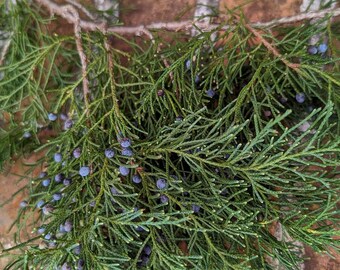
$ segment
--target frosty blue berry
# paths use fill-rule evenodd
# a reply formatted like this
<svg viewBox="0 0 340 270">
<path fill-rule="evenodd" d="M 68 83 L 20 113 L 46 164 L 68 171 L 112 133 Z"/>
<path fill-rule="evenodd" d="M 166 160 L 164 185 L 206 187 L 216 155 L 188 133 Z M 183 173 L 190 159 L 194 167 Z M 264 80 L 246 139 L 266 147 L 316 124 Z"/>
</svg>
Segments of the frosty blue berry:
<svg viewBox="0 0 340 270">
<path fill-rule="evenodd" d="M 151 247 L 148 245 L 146 245 L 143 250 L 146 255 L 150 255 L 152 251 Z"/>
<path fill-rule="evenodd" d="M 45 179 L 42 181 L 42 185 L 45 187 L 48 187 L 50 185 L 51 179 Z"/>
<path fill-rule="evenodd" d="M 26 139 L 31 137 L 31 133 L 27 131 L 25 133 L 24 131 L 23 138 L 27 138 Z"/>
<path fill-rule="evenodd" d="M 114 157 L 114 153 L 115 154 L 113 149 L 111 148 L 109 148 L 104 151 L 106 152 L 104 152 L 106 157 L 110 159 Z"/>
<path fill-rule="evenodd" d="M 41 178 L 41 179 L 46 177 L 48 174 L 46 172 L 42 172 L 39 174 L 39 178 Z"/>
<path fill-rule="evenodd" d="M 54 156 L 54 161 L 58 163 L 60 163 L 62 161 L 62 157 L 61 153 L 55 153 Z"/>
<path fill-rule="evenodd" d="M 297 102 L 299 103 L 303 103 L 305 100 L 305 94 L 303 93 L 299 93 L 295 95 L 297 96 L 295 97 Z"/>
<path fill-rule="evenodd" d="M 45 240 L 50 240 L 52 236 L 49 232 L 48 235 L 47 233 L 44 237 Z"/>
<path fill-rule="evenodd" d="M 123 148 L 121 152 L 122 155 L 124 156 L 128 156 L 129 157 L 133 156 L 133 151 L 129 148 Z"/>
<path fill-rule="evenodd" d="M 39 200 L 36 205 L 37 208 L 41 208 L 45 203 L 43 200 Z"/>
<path fill-rule="evenodd" d="M 63 181 L 63 185 L 68 186 L 71 184 L 72 180 L 69 178 L 65 178 Z"/>
<path fill-rule="evenodd" d="M 90 173 L 90 168 L 86 166 L 84 166 L 80 168 L 79 173 L 80 176 L 85 177 L 89 175 Z"/>
<path fill-rule="evenodd" d="M 121 175 L 126 176 L 129 174 L 130 170 L 130 169 L 124 166 L 119 166 L 119 171 Z"/>
<path fill-rule="evenodd" d="M 328 48 L 327 44 L 322 43 L 322 44 L 319 45 L 318 48 L 319 53 L 325 53 L 326 52 Z"/>
<path fill-rule="evenodd" d="M 194 213 L 198 213 L 200 210 L 200 206 L 193 204 L 192 206 L 192 210 Z"/>
<path fill-rule="evenodd" d="M 161 178 L 157 180 L 156 183 L 157 188 L 161 190 L 164 189 L 168 188 L 167 187 L 167 181 L 165 179 Z"/>
<path fill-rule="evenodd" d="M 56 194 L 52 194 L 54 195 L 52 196 L 54 201 L 58 201 L 61 200 L 62 196 L 62 194 L 60 193 L 54 193 Z"/>
<path fill-rule="evenodd" d="M 39 234 L 43 234 L 44 233 L 46 229 L 43 227 L 39 227 L 37 230 L 38 235 Z"/>
<path fill-rule="evenodd" d="M 57 119 L 57 115 L 53 113 L 49 113 L 48 115 L 48 119 L 51 121 L 56 121 Z"/>
<path fill-rule="evenodd" d="M 121 139 L 120 143 L 121 147 L 126 148 L 130 147 L 131 145 L 131 140 L 128 138 L 124 138 L 122 139 Z"/>
<path fill-rule="evenodd" d="M 74 158 L 79 158 L 81 155 L 81 149 L 79 148 L 75 148 L 77 149 L 74 149 L 72 153 Z"/>
<path fill-rule="evenodd" d="M 20 207 L 23 208 L 27 207 L 28 205 L 27 201 L 23 200 L 25 201 L 20 202 Z"/>
<path fill-rule="evenodd" d="M 64 225 L 64 228 L 65 232 L 71 232 L 73 227 L 73 225 L 71 221 L 69 220 L 67 220 Z"/>
<path fill-rule="evenodd" d="M 132 181 L 137 184 L 141 183 L 141 179 L 142 180 L 140 176 L 136 174 L 134 176 L 133 174 Z"/>
</svg>

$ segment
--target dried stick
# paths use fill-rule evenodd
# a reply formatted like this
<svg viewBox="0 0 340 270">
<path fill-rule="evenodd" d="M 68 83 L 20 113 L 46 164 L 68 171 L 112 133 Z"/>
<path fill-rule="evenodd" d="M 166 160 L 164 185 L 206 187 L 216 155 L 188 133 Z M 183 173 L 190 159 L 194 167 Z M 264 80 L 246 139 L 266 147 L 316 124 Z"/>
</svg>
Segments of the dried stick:
<svg viewBox="0 0 340 270">
<path fill-rule="evenodd" d="M 170 31 L 189 30 L 195 27 L 199 28 L 202 31 L 210 31 L 219 29 L 223 30 L 230 29 L 230 26 L 219 27 L 221 25 L 206 23 L 208 22 L 198 22 L 190 20 L 175 22 L 169 22 L 165 23 L 161 22 L 147 25 L 143 25 L 127 27 L 123 26 L 117 26 L 106 28 L 105 23 L 103 22 L 96 23 L 96 22 L 81 20 L 79 20 L 79 25 L 83 30 L 92 31 L 98 31 L 110 33 L 139 35 L 141 33 L 147 33 L 147 31 L 161 29 Z M 340 8 L 334 9 L 330 8 L 325 10 L 307 13 L 289 17 L 285 17 L 268 22 L 259 22 L 250 24 L 250 26 L 258 28 L 268 28 L 283 24 L 292 23 L 315 18 L 322 18 L 329 14 L 333 17 L 340 15 Z M 33 0 L 35 1 L 48 9 L 51 14 L 56 14 L 62 17 L 72 24 L 76 23 L 77 18 L 73 17 L 71 13 L 65 12 L 64 6 L 57 4 L 50 0 Z"/>
<path fill-rule="evenodd" d="M 90 19 L 94 21 L 96 20 L 96 17 L 82 5 L 76 1 L 74 0 L 66 0 L 66 2 L 76 7 L 80 10 Z"/>
<path fill-rule="evenodd" d="M 292 63 L 285 59 L 273 45 L 272 45 L 264 38 L 263 37 L 260 32 L 259 32 L 249 25 L 247 24 L 246 23 L 245 27 L 256 36 L 267 49 L 272 52 L 274 56 L 278 57 L 281 61 L 289 67 L 296 71 L 297 71 L 300 65 L 301 64 Z"/>
<path fill-rule="evenodd" d="M 89 88 L 89 81 L 87 77 L 87 59 L 83 49 L 81 35 L 80 18 L 78 13 L 73 6 L 65 6 L 64 8 L 66 13 L 64 14 L 72 14 L 75 19 L 76 17 L 76 20 L 74 24 L 74 29 L 76 45 L 79 57 L 80 57 L 82 74 L 83 79 L 82 82 L 83 88 L 83 92 L 85 107 L 87 117 L 89 117 L 89 107 L 88 96 L 90 91 Z"/>
</svg>

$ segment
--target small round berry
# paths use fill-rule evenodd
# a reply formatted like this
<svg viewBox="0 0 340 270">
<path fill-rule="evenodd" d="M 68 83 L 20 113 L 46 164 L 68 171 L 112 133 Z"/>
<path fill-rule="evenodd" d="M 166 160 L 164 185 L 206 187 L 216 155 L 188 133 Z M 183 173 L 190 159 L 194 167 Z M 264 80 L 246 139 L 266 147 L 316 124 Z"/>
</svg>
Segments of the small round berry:
<svg viewBox="0 0 340 270">
<path fill-rule="evenodd" d="M 43 227 L 39 227 L 37 230 L 38 234 L 43 234 L 44 233 L 46 229 Z"/>
<path fill-rule="evenodd" d="M 48 244 L 48 247 L 51 248 L 55 248 L 57 245 L 58 244 L 54 241 L 50 241 Z"/>
<path fill-rule="evenodd" d="M 169 200 L 168 196 L 167 196 L 163 194 L 161 196 L 160 194 L 160 199 L 161 203 L 167 203 Z"/>
<path fill-rule="evenodd" d="M 25 200 L 20 202 L 20 207 L 23 208 L 27 207 L 28 206 L 28 202 Z"/>
<path fill-rule="evenodd" d="M 206 91 L 206 95 L 211 98 L 213 98 L 215 95 L 216 94 L 214 90 L 212 89 L 210 89 Z"/>
<path fill-rule="evenodd" d="M 229 159 L 230 155 L 231 154 L 226 154 L 224 157 L 224 159 Z"/>
<path fill-rule="evenodd" d="M 42 185 L 45 187 L 48 187 L 50 185 L 51 179 L 45 179 L 42 181 Z"/>
<path fill-rule="evenodd" d="M 58 163 L 60 163 L 62 161 L 62 157 L 61 153 L 55 153 L 54 156 L 54 161 Z"/>
<path fill-rule="evenodd" d="M 66 176 L 62 173 L 60 173 L 54 176 L 56 177 L 54 178 L 55 182 L 60 183 L 62 180 L 63 182 L 63 180 L 65 177 Z"/>
<path fill-rule="evenodd" d="M 81 167 L 79 171 L 79 175 L 82 175 L 80 176 L 85 177 L 89 175 L 90 173 L 90 168 L 86 166 L 82 166 L 84 167 Z"/>
<path fill-rule="evenodd" d="M 150 255 L 152 251 L 151 247 L 148 245 L 146 245 L 143 250 L 146 255 Z"/>
<path fill-rule="evenodd" d="M 130 147 L 131 145 L 131 140 L 128 138 L 124 138 L 122 139 L 121 139 L 120 143 L 121 147 L 126 148 Z"/>
<path fill-rule="evenodd" d="M 46 177 L 47 175 L 47 173 L 45 172 L 41 172 L 39 175 L 40 180 L 41 179 Z"/>
<path fill-rule="evenodd" d="M 121 152 L 122 155 L 124 156 L 128 156 L 129 157 L 133 156 L 133 151 L 129 148 L 123 148 Z"/>
<path fill-rule="evenodd" d="M 115 154 L 113 149 L 109 148 L 105 150 L 105 156 L 110 159 L 114 157 L 114 153 Z"/>
<path fill-rule="evenodd" d="M 51 121 L 53 121 L 57 120 L 57 115 L 53 113 L 49 113 L 48 115 L 48 119 Z"/>
<path fill-rule="evenodd" d="M 68 186 L 71 184 L 72 180 L 69 178 L 65 178 L 63 181 L 63 185 Z"/>
<path fill-rule="evenodd" d="M 317 54 L 318 50 L 316 46 L 309 46 L 307 50 L 307 51 L 310 55 L 314 55 Z"/>
<path fill-rule="evenodd" d="M 132 180 L 135 184 L 136 182 L 136 184 L 141 183 L 142 180 L 140 176 L 136 174 L 134 176 L 133 174 Z"/>
<path fill-rule="evenodd" d="M 73 250 L 73 252 L 75 255 L 79 255 L 81 252 L 81 245 L 76 246 Z"/>
<path fill-rule="evenodd" d="M 60 118 L 62 121 L 66 121 L 68 118 L 68 116 L 66 114 L 62 113 L 60 114 Z"/>
<path fill-rule="evenodd" d="M 280 98 L 280 102 L 283 104 L 287 102 L 288 100 L 288 98 L 281 96 Z"/>
<path fill-rule="evenodd" d="M 177 122 L 181 122 L 183 119 L 184 118 L 180 115 L 176 117 L 175 121 Z"/>
<path fill-rule="evenodd" d="M 44 200 L 39 200 L 36 205 L 37 208 L 43 208 L 41 207 L 45 204 Z"/>
<path fill-rule="evenodd" d="M 110 189 L 112 194 L 114 195 L 119 194 L 118 190 L 114 187 L 111 187 Z"/>
<path fill-rule="evenodd" d="M 319 53 L 325 53 L 326 52 L 328 48 L 327 44 L 322 43 L 322 44 L 319 45 L 318 48 Z"/>
<path fill-rule="evenodd" d="M 299 103 L 303 103 L 305 100 L 305 94 L 303 93 L 299 93 L 295 95 L 297 96 L 295 97 L 297 102 Z"/>
<path fill-rule="evenodd" d="M 158 90 L 157 92 L 157 96 L 161 97 L 164 96 L 165 92 L 165 91 L 161 89 L 162 90 Z"/>
<path fill-rule="evenodd" d="M 96 203 L 95 201 L 91 201 L 89 204 L 90 207 L 94 207 Z"/>
<path fill-rule="evenodd" d="M 165 179 L 161 178 L 157 180 L 156 183 L 157 188 L 161 190 L 164 189 L 168 188 L 167 187 L 167 181 Z"/>
<path fill-rule="evenodd" d="M 74 158 L 79 158 L 81 155 L 81 149 L 79 148 L 77 148 L 73 150 L 73 154 L 72 152 Z"/>
<path fill-rule="evenodd" d="M 124 166 L 119 166 L 119 171 L 121 175 L 126 176 L 129 174 L 130 170 L 130 169 Z"/>
<path fill-rule="evenodd" d="M 63 224 L 60 224 L 59 229 L 60 234 L 61 233 L 65 233 L 65 231 L 66 233 L 65 228 Z"/>
<path fill-rule="evenodd" d="M 198 213 L 200 210 L 200 206 L 193 204 L 192 206 L 192 210 L 194 213 Z"/>
<path fill-rule="evenodd" d="M 52 213 L 54 209 L 55 208 L 51 205 L 49 204 L 45 206 L 42 208 L 42 211 L 44 215 L 48 215 Z"/>
<path fill-rule="evenodd" d="M 79 259 L 77 263 L 77 270 L 83 270 L 84 264 L 85 266 L 85 261 L 83 259 Z"/>
<path fill-rule="evenodd" d="M 73 225 L 71 221 L 67 220 L 64 225 L 64 230 L 67 232 L 71 232 L 72 231 Z"/>
<path fill-rule="evenodd" d="M 185 63 L 186 68 L 188 71 L 191 67 L 191 60 L 187 60 Z"/>
<path fill-rule="evenodd" d="M 49 233 L 45 235 L 44 238 L 44 239 L 49 240 L 51 239 L 52 235 Z"/>
<path fill-rule="evenodd" d="M 54 195 L 52 196 L 54 201 L 58 201 L 61 200 L 62 196 L 62 194 L 60 193 L 54 193 L 56 194 L 52 194 Z"/>
<path fill-rule="evenodd" d="M 200 81 L 200 79 L 199 75 L 196 75 L 195 78 L 195 80 L 194 80 L 197 85 Z"/>
<path fill-rule="evenodd" d="M 149 260 L 149 256 L 145 255 L 142 256 L 142 260 L 141 264 L 144 266 L 148 264 Z"/>
<path fill-rule="evenodd" d="M 70 266 L 65 262 L 62 266 L 61 270 L 71 270 L 72 269 L 71 266 Z"/>
<path fill-rule="evenodd" d="M 23 138 L 30 138 L 31 137 L 31 133 L 27 131 L 25 133 L 24 131 Z"/>
<path fill-rule="evenodd" d="M 66 130 L 72 128 L 73 124 L 74 124 L 72 120 L 71 119 L 67 119 L 64 123 L 64 129 Z"/>
<path fill-rule="evenodd" d="M 271 111 L 267 110 L 266 111 L 265 109 L 264 114 L 266 117 L 270 117 L 272 115 Z"/>
</svg>

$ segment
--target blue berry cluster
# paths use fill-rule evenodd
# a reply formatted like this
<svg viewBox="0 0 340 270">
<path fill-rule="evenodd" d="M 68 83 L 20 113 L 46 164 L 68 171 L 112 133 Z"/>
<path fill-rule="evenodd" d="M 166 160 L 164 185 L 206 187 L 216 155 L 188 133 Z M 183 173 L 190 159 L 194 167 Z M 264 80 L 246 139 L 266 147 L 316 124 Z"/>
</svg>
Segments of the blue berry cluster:
<svg viewBox="0 0 340 270">
<path fill-rule="evenodd" d="M 322 54 L 327 53 L 325 52 L 329 49 L 328 48 L 327 44 L 323 43 L 321 43 L 321 44 L 317 46 L 315 45 L 308 46 L 307 50 L 308 54 L 313 55 L 315 55 L 319 53 Z"/>
</svg>

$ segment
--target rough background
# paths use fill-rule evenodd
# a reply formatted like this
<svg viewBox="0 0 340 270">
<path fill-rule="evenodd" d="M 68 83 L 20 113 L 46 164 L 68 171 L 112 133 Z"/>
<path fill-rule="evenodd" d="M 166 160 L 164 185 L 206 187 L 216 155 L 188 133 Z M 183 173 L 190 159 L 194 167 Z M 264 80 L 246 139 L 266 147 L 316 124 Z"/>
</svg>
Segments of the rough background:
<svg viewBox="0 0 340 270">
<path fill-rule="evenodd" d="M 120 3 L 121 12 L 120 17 L 122 22 L 126 25 L 136 25 L 162 21 L 164 22 L 169 21 L 192 18 L 194 11 L 196 0 L 164 0 L 160 1 L 150 0 L 122 0 Z M 41 154 L 20 159 L 19 158 L 6 173 L 0 175 L 0 185 L 1 189 L 0 196 L 0 205 L 9 199 L 10 201 L 6 206 L 0 209 L 0 242 L 4 247 L 8 247 L 13 244 L 12 235 L 14 228 L 10 232 L 6 232 L 17 216 L 19 203 L 24 198 L 24 194 L 20 194 L 11 199 L 12 195 L 29 180 L 27 178 L 18 183 L 19 176 L 24 174 L 25 168 L 24 163 L 30 163 L 43 155 Z M 247 1 L 241 0 L 220 0 L 220 11 L 221 17 L 226 13 L 226 9 L 231 9 L 236 8 L 241 5 L 246 17 L 252 22 L 263 21 L 267 21 L 285 16 L 289 16 L 298 14 L 302 0 L 255 0 L 246 5 L 242 5 Z M 335 253 L 335 258 L 331 258 L 325 255 L 315 254 L 310 248 L 306 247 L 306 256 L 311 260 L 306 260 L 305 267 L 306 270 L 340 270 L 340 255 Z M 49 28 L 61 34 L 71 34 L 72 28 L 64 20 L 59 20 Z M 0 269 L 4 269 L 5 259 L 0 258 Z M 80 0 L 80 2 L 89 3 L 89 0 Z"/>
</svg>

